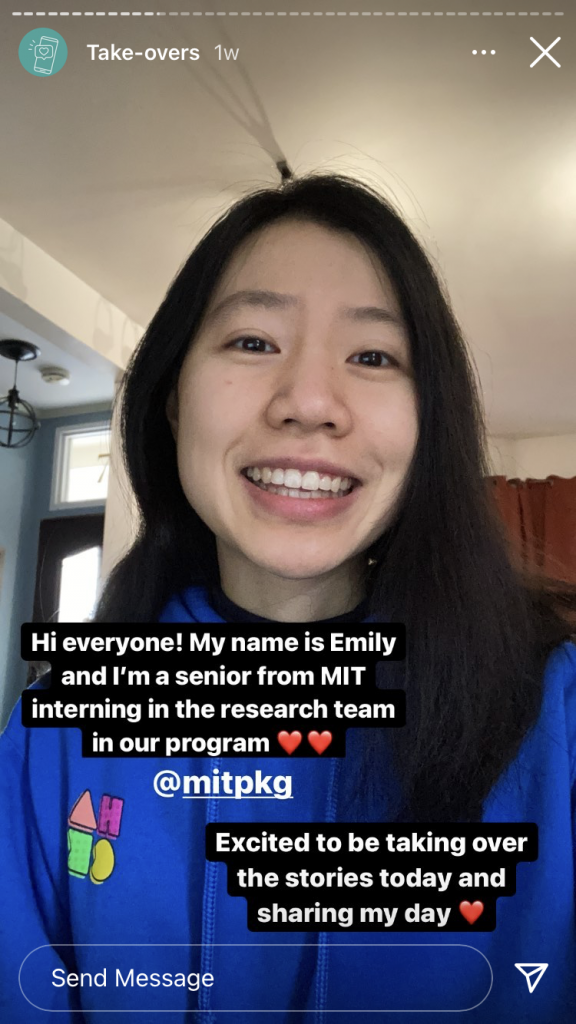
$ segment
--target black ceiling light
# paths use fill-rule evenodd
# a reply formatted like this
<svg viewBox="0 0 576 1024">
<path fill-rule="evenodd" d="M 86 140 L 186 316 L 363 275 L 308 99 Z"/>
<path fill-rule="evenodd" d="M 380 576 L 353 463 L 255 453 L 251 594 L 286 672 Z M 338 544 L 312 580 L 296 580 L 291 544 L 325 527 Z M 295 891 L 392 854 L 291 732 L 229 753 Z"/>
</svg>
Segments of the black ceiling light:
<svg viewBox="0 0 576 1024">
<path fill-rule="evenodd" d="M 0 340 L 0 355 L 15 362 L 15 369 L 14 384 L 8 394 L 0 399 L 0 446 L 8 448 L 19 448 L 25 446 L 31 441 L 40 425 L 33 408 L 30 404 L 20 398 L 16 385 L 18 362 L 27 360 L 36 359 L 40 353 L 40 349 L 31 343 L 14 339 Z"/>
</svg>

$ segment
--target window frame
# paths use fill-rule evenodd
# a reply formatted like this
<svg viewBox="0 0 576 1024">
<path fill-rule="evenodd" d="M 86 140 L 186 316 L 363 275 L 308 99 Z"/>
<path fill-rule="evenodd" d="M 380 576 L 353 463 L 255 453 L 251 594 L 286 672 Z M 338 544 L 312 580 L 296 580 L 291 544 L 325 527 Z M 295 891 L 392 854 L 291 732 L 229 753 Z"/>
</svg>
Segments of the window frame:
<svg viewBox="0 0 576 1024">
<path fill-rule="evenodd" d="M 106 420 L 88 424 L 79 424 L 57 427 L 55 431 L 53 468 L 52 472 L 51 493 L 49 509 L 51 512 L 86 508 L 105 508 L 107 498 L 93 498 L 82 501 L 67 501 L 62 498 L 67 481 L 70 465 L 70 452 L 71 448 L 70 439 L 79 435 L 87 436 L 106 432 L 111 435 L 111 420 Z"/>
</svg>

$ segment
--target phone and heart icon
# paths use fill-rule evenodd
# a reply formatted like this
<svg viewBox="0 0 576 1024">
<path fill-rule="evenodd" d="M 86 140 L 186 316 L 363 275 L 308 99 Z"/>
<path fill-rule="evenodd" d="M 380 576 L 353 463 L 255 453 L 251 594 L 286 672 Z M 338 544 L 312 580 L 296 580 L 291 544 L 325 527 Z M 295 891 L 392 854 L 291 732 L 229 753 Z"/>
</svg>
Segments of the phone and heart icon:
<svg viewBox="0 0 576 1024">
<path fill-rule="evenodd" d="M 52 73 L 58 46 L 58 39 L 46 36 L 42 36 L 39 43 L 34 48 L 35 61 L 34 68 L 35 72 L 48 75 Z"/>
</svg>

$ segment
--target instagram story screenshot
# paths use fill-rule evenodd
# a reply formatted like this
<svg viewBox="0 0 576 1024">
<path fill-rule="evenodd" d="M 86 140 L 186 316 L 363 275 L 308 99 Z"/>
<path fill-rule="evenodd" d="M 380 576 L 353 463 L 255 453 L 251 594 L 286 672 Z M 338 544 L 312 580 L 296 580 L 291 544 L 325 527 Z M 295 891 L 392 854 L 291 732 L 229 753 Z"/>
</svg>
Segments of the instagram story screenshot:
<svg viewBox="0 0 576 1024">
<path fill-rule="evenodd" d="M 0 14 L 0 1015 L 1 1024 L 367 1024 L 371 1021 L 492 1024 L 571 1024 L 576 1018 L 576 7 L 571 0 L 426 3 L 283 2 L 198 4 L 180 0 L 4 0 Z"/>
</svg>

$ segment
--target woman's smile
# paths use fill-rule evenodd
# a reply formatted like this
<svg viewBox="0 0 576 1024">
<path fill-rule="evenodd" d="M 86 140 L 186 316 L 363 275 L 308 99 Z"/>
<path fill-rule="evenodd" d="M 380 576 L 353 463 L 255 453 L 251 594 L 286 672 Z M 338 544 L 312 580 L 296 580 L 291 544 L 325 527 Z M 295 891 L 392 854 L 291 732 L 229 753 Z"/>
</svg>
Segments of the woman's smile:
<svg viewBox="0 0 576 1024">
<path fill-rule="evenodd" d="M 347 500 L 362 482 L 345 467 L 319 459 L 307 459 L 295 457 L 273 458 L 267 457 L 257 461 L 242 470 L 241 477 L 249 481 L 253 486 L 246 489 L 249 498 L 257 503 L 258 508 L 296 522 L 309 522 L 321 519 L 329 519 L 346 511 L 351 505 Z"/>
<path fill-rule="evenodd" d="M 240 475 L 248 497 L 259 509 L 282 518 L 305 523 L 329 519 L 347 513 L 360 488 L 352 486 L 350 478 L 332 477 L 313 471 L 303 474 L 298 470 L 292 469 L 287 470 L 266 468 L 261 472 L 258 468 L 250 469 Z"/>
</svg>

